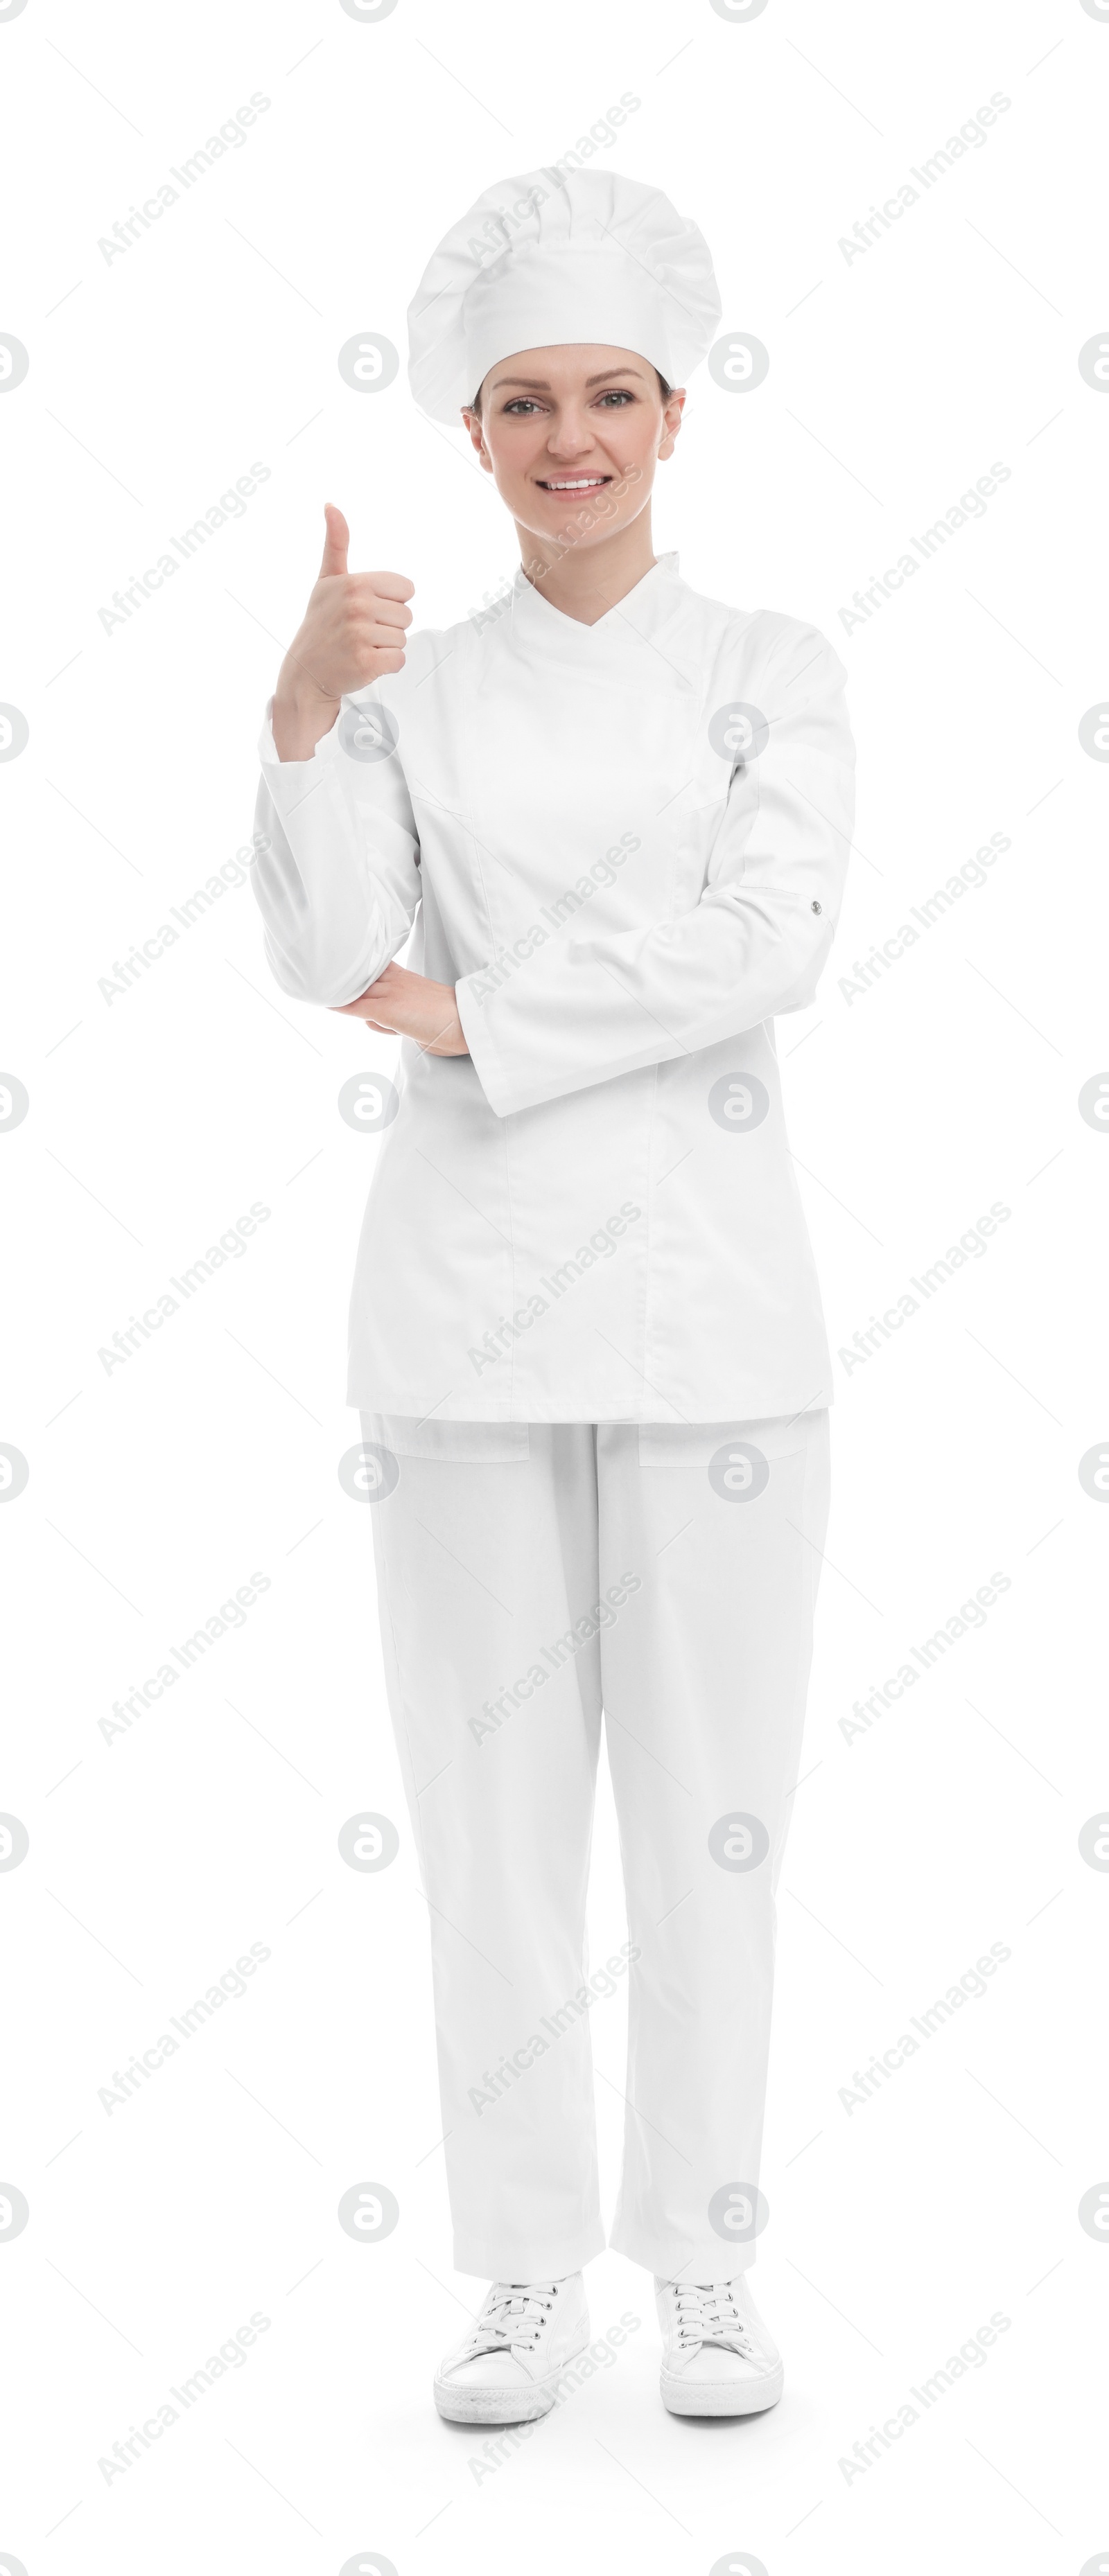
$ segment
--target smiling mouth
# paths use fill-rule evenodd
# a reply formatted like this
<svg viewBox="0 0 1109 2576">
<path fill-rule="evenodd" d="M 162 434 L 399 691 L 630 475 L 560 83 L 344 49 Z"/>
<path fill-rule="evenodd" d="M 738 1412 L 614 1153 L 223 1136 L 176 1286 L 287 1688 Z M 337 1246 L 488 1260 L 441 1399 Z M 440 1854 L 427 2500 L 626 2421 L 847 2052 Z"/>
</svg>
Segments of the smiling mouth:
<svg viewBox="0 0 1109 2576">
<path fill-rule="evenodd" d="M 576 494 L 597 490 L 604 487 L 612 478 L 607 475 L 591 475 L 568 478 L 537 478 L 540 487 L 556 494 Z"/>
</svg>

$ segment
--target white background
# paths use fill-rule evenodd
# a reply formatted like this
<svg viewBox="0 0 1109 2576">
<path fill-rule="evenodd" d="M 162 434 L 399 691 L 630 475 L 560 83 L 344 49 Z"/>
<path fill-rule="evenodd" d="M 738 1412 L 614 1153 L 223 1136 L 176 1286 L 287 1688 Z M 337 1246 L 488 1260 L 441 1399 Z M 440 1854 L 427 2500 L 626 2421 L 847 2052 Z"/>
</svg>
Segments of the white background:
<svg viewBox="0 0 1109 2576">
<path fill-rule="evenodd" d="M 1108 1794 L 1094 1618 L 1109 1516 L 1080 1486 L 1077 1463 L 1109 1433 L 1104 1370 L 1104 1132 L 1078 1114 L 1079 1087 L 1105 1067 L 1104 767 L 1078 744 L 1104 683 L 1104 398 L 1079 375 L 1078 350 L 1108 324 L 1102 210 L 1109 27 L 1077 0 L 942 0 L 926 10 L 774 0 L 749 23 L 709 4 L 410 0 L 362 25 L 333 0 L 205 0 L 183 12 L 31 0 L 0 12 L 6 275 L 0 325 L 30 352 L 26 381 L 0 398 L 8 607 L 0 696 L 27 716 L 28 747 L 1 768 L 7 1010 L 0 1058 L 31 1104 L 0 1144 L 6 1203 L 4 1439 L 29 1461 L 28 1486 L 0 1512 L 8 1594 L 2 1807 L 27 1825 L 28 1857 L 0 1879 L 7 1961 L 3 2177 L 26 2195 L 29 2223 L 1 2247 L 8 2458 L 0 2546 L 32 2576 L 206 2568 L 329 2575 L 375 2551 L 400 2571 L 743 2568 L 1051 2571 L 1109 2565 L 1109 2509 L 1095 2479 L 1109 2248 L 1078 2223 L 1080 2196 L 1106 2178 L 1104 1876 L 1079 1856 L 1078 1831 Z M 336 1477 L 360 1427 L 343 1405 L 346 1296 L 375 1143 L 340 1120 L 338 1088 L 391 1043 L 287 1000 L 268 981 L 251 892 L 239 886 L 114 1000 L 99 983 L 248 838 L 259 715 L 318 564 L 325 497 L 349 514 L 353 565 L 404 571 L 422 624 L 460 618 L 513 567 L 512 529 L 462 437 L 424 422 L 399 378 L 370 398 L 341 381 L 337 350 L 366 329 L 405 347 L 405 306 L 438 237 L 485 185 L 559 156 L 627 90 L 641 103 L 597 159 L 662 185 L 712 243 L 729 328 L 764 340 L 771 372 L 748 397 L 695 375 L 677 455 L 660 480 L 655 537 L 703 592 L 817 621 L 847 661 L 860 764 L 858 840 L 838 943 L 813 1012 L 781 1025 L 787 1110 L 836 1350 L 999 1200 L 999 1232 L 864 1364 L 837 1367 L 832 1508 L 806 1744 L 780 1904 L 779 1979 L 756 2292 L 788 2360 L 783 2404 L 748 2424 L 690 2425 L 663 2414 L 650 2280 L 608 2254 L 587 2275 L 595 2330 L 640 2317 L 628 2346 L 489 2475 L 478 2438 L 435 2417 L 430 2376 L 483 2286 L 453 2274 L 439 2135 L 425 1916 L 383 1696 L 367 1521 Z M 271 1588 L 174 1691 L 109 1741 L 98 1722 L 258 1568 Z M 107 633 L 96 612 L 259 459 L 271 478 L 165 588 Z M 848 634 L 838 611 L 999 459 L 1011 479 L 904 589 Z M 253 1942 L 271 1951 L 243 1995 L 112 2111 L 97 2095 Z M 256 1200 L 271 1212 L 247 1248 L 110 1374 L 97 1353 Z M 98 2462 L 256 2310 L 271 2321 L 246 2361 L 110 2482 Z M 998 1569 L 1011 1588 L 904 1701 L 850 1740 L 839 1722 Z M 996 1942 L 1011 1951 L 988 1987 L 859 2108 L 839 2091 Z M 979 887 L 855 999 L 838 984 L 994 832 L 1012 843 Z M 249 133 L 119 258 L 97 243 L 256 90 L 271 102 Z M 870 249 L 848 262 L 838 242 L 998 90 L 1010 108 Z M 839 2463 L 996 2311 L 1011 2321 L 992 2349 L 859 2476 Z M 623 2106 L 621 2003 L 593 2017 L 606 2206 L 612 2208 Z M 595 1958 L 624 1937 L 616 1837 L 603 1779 L 590 1913 Z M 336 1835 L 361 1802 L 397 1820 L 400 1855 L 380 1876 L 347 1868 Z M 338 2227 L 339 2195 L 375 2178 L 401 2207 L 389 2241 L 360 2246 Z"/>
</svg>

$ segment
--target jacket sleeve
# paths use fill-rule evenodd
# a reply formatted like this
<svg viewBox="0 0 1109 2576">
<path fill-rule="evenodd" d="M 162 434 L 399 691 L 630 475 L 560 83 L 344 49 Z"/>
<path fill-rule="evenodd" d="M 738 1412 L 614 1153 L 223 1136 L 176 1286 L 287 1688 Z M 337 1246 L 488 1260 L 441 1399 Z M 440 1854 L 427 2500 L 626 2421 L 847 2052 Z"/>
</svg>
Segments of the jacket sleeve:
<svg viewBox="0 0 1109 2576">
<path fill-rule="evenodd" d="M 736 766 L 699 900 L 683 914 L 620 931 L 592 930 L 579 914 L 493 991 L 487 971 L 462 978 L 456 989 L 460 1021 L 485 1094 L 496 1114 L 507 1114 L 711 1045 L 811 1002 L 832 942 L 842 897 L 853 818 L 854 752 L 843 699 L 844 668 L 830 645 L 812 629 L 796 629 L 759 685 L 770 734 L 760 755 Z"/>
<path fill-rule="evenodd" d="M 417 828 L 395 739 L 396 725 L 373 690 L 342 701 L 339 718 L 306 762 L 280 762 L 273 739 L 271 700 L 259 743 L 262 771 L 256 809 L 254 891 L 263 916 L 267 959 L 278 983 L 296 998 L 331 1006 L 358 998 L 402 948 L 410 932 L 421 891 Z M 378 756 L 381 742 L 395 746 Z"/>
</svg>

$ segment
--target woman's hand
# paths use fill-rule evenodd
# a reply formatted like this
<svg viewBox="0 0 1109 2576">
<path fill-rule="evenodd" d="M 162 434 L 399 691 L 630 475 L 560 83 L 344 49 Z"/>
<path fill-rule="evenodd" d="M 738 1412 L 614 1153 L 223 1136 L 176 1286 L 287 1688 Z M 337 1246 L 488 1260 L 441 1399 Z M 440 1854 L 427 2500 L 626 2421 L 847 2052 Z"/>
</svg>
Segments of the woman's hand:
<svg viewBox="0 0 1109 2576">
<path fill-rule="evenodd" d="M 469 1052 L 458 1014 L 454 988 L 390 962 L 380 977 L 359 997 L 347 1005 L 335 1006 L 341 1014 L 361 1017 L 371 1028 L 411 1038 L 425 1052 L 439 1056 L 460 1056 Z"/>
<path fill-rule="evenodd" d="M 405 633 L 413 619 L 406 603 L 415 593 L 408 578 L 390 572 L 348 573 L 349 529 L 341 511 L 329 504 L 324 506 L 327 532 L 321 568 L 300 627 L 286 655 L 278 679 L 273 708 L 273 734 L 280 761 L 309 760 L 317 743 L 336 721 L 341 697 L 403 668 Z"/>
</svg>

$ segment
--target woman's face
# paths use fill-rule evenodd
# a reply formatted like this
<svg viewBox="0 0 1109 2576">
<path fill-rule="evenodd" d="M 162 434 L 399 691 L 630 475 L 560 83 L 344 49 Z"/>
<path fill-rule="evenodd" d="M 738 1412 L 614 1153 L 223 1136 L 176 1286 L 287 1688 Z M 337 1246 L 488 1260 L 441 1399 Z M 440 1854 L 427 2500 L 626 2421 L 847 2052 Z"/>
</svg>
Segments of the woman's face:
<svg viewBox="0 0 1109 2576">
<path fill-rule="evenodd" d="M 481 388 L 481 414 L 467 408 L 463 414 L 476 451 L 517 524 L 548 543 L 600 543 L 639 515 L 649 499 L 657 462 L 672 455 L 685 397 L 680 389 L 663 401 L 655 367 L 634 353 L 610 346 L 587 344 L 530 349 L 510 356 L 489 369 Z"/>
</svg>

